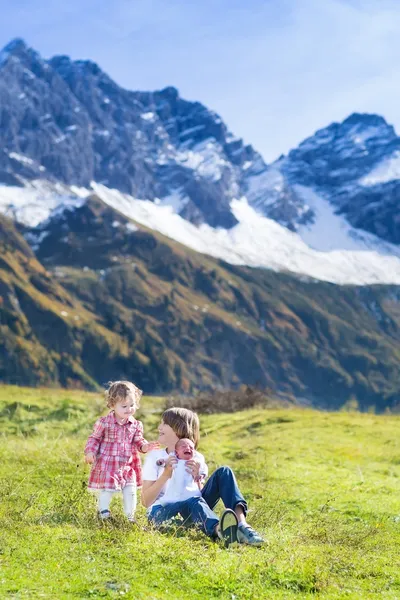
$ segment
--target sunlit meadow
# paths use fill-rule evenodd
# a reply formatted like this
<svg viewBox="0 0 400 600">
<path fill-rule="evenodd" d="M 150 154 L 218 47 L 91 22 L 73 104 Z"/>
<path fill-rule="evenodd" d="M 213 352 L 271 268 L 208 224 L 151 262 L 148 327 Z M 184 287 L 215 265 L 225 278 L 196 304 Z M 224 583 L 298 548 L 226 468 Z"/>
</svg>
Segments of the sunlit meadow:
<svg viewBox="0 0 400 600">
<path fill-rule="evenodd" d="M 0 598 L 112 598 L 153 599 L 220 598 L 232 600 L 260 598 L 400 598 L 400 510 L 399 487 L 400 466 L 399 417 L 352 413 L 331 413 L 295 408 L 255 410 L 202 417 L 201 451 L 205 453 L 211 469 L 226 463 L 233 467 L 250 506 L 249 522 L 266 536 L 267 544 L 261 548 L 240 547 L 227 550 L 198 532 L 178 528 L 162 534 L 148 527 L 143 507 L 139 509 L 137 526 L 126 523 L 119 499 L 113 500 L 114 521 L 99 523 L 93 498 L 86 491 L 88 468 L 82 461 L 83 445 L 94 421 L 104 408 L 100 395 L 54 390 L 34 390 L 5 387 L 0 388 L 1 464 L 0 508 L 1 544 Z M 164 400 L 144 397 L 140 414 L 148 439 L 154 439 Z"/>
</svg>

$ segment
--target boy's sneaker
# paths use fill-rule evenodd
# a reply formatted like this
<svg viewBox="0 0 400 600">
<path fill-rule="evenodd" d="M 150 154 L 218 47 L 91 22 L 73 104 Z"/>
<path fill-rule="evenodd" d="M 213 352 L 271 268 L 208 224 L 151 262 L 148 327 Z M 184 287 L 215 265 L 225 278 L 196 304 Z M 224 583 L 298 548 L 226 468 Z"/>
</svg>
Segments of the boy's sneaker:
<svg viewBox="0 0 400 600">
<path fill-rule="evenodd" d="M 109 510 L 103 510 L 98 513 L 101 520 L 106 520 L 110 518 L 111 516 L 111 514 Z"/>
<path fill-rule="evenodd" d="M 232 545 L 238 543 L 238 520 L 236 515 L 232 509 L 226 509 L 221 516 L 218 533 L 218 536 L 221 537 L 224 542 L 226 548 Z"/>
<path fill-rule="evenodd" d="M 137 523 L 136 522 L 136 520 L 134 516 L 130 516 L 128 517 L 127 518 L 128 522 L 129 522 L 133 524 Z"/>
<path fill-rule="evenodd" d="M 253 528 L 246 524 L 246 525 L 238 525 L 237 538 L 239 543 L 257 546 L 259 546 L 266 542 Z"/>
</svg>

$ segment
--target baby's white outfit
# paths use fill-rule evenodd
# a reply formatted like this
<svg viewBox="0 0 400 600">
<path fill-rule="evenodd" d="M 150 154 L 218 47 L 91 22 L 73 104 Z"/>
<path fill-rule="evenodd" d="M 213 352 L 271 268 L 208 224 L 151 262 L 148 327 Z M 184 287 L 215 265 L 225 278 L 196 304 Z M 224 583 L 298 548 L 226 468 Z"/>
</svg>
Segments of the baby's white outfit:
<svg viewBox="0 0 400 600">
<path fill-rule="evenodd" d="M 179 459 L 175 467 L 167 489 L 164 495 L 159 500 L 156 504 L 164 505 L 188 499 L 188 498 L 201 496 L 201 492 L 197 483 L 195 482 L 192 474 L 186 471 L 186 460 Z M 193 457 L 195 460 L 197 454 L 195 451 Z M 169 455 L 176 456 L 174 452 Z"/>
</svg>

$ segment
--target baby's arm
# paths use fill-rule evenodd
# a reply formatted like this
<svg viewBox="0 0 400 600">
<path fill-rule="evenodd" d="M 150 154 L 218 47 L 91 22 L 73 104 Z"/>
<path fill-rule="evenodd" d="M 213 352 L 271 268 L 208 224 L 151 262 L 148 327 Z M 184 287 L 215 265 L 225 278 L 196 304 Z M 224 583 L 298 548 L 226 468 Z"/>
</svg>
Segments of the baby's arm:
<svg viewBox="0 0 400 600">
<path fill-rule="evenodd" d="M 147 442 L 143 435 L 143 425 L 141 421 L 136 421 L 137 426 L 132 441 L 132 446 L 141 452 L 146 453 L 154 449 L 159 448 L 159 442 Z"/>
<path fill-rule="evenodd" d="M 204 457 L 197 452 L 195 452 L 193 459 L 186 462 L 186 471 L 192 475 L 194 480 L 198 484 L 200 491 L 203 487 L 208 474 L 208 467 L 205 462 Z"/>
<path fill-rule="evenodd" d="M 105 425 L 102 417 L 95 424 L 93 429 L 93 433 L 89 437 L 86 444 L 84 452 L 85 458 L 86 463 L 92 464 L 94 461 L 99 448 L 101 442 L 104 436 Z"/>
</svg>

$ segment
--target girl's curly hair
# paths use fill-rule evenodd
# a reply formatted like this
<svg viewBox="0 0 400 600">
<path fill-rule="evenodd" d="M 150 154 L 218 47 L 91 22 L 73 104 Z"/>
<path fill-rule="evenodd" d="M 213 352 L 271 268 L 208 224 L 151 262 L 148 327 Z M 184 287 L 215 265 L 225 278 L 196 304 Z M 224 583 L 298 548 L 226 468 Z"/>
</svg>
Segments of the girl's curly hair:
<svg viewBox="0 0 400 600">
<path fill-rule="evenodd" d="M 110 382 L 105 392 L 105 398 L 107 405 L 107 407 L 112 408 L 116 405 L 117 402 L 125 400 L 129 397 L 134 401 L 136 410 L 140 406 L 140 401 L 143 392 L 136 386 L 131 382 L 122 380 L 120 381 Z"/>
</svg>

